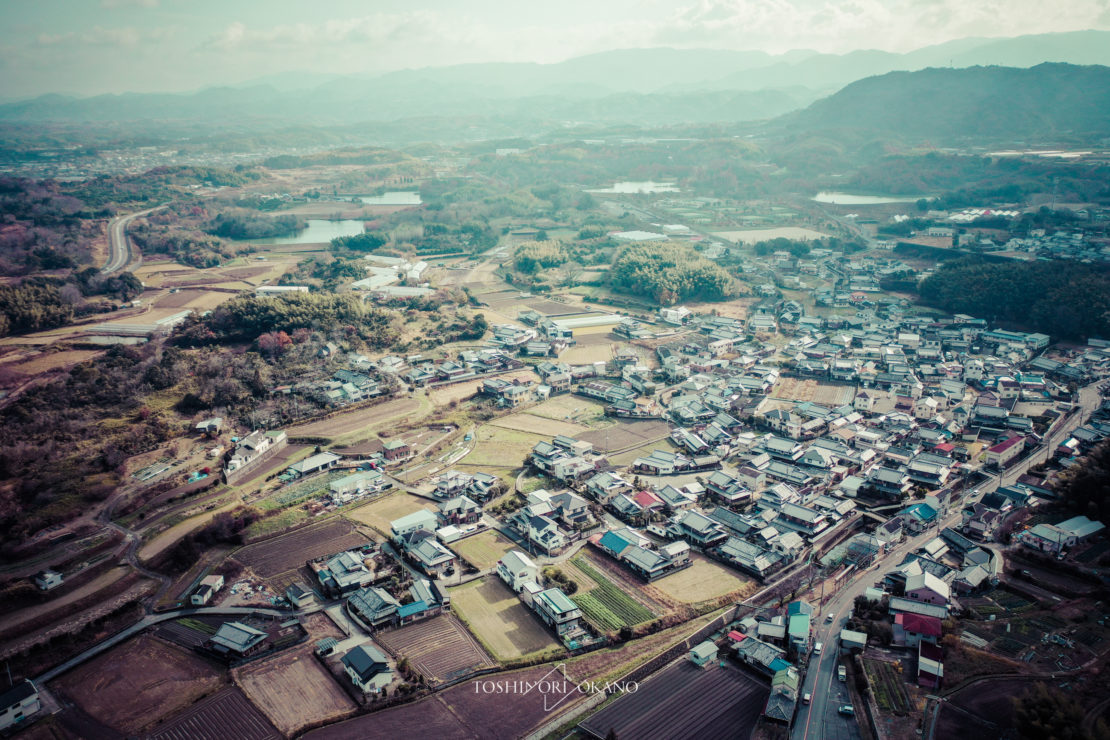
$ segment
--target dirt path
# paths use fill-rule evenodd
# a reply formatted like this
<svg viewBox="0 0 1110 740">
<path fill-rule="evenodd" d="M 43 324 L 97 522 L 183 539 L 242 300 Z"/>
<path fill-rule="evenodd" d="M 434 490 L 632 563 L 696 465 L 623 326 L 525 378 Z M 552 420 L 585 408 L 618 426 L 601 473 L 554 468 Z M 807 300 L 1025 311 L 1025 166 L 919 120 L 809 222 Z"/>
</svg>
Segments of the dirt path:
<svg viewBox="0 0 1110 740">
<path fill-rule="evenodd" d="M 89 582 L 58 598 L 40 604 L 15 611 L 0 618 L 0 632 L 4 632 L 11 628 L 50 612 L 58 608 L 78 601 L 114 583 L 124 577 L 130 569 L 126 567 L 118 567 L 110 570 Z"/>
<path fill-rule="evenodd" d="M 238 498 L 233 498 L 230 502 L 222 506 L 182 521 L 159 534 L 140 548 L 137 554 L 139 559 L 143 561 L 148 561 L 161 553 L 187 534 L 212 520 L 219 513 L 231 510 L 242 503 Z"/>
</svg>

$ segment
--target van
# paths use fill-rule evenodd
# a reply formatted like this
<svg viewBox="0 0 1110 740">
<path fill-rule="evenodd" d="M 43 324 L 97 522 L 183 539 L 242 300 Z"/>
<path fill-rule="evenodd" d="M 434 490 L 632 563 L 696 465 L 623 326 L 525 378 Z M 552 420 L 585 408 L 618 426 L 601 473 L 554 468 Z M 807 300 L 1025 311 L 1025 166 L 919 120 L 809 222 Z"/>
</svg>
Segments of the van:
<svg viewBox="0 0 1110 740">
<path fill-rule="evenodd" d="M 822 652 L 823 646 L 823 642 L 817 642 L 814 647 L 813 653 L 818 655 Z"/>
<path fill-rule="evenodd" d="M 838 674 L 838 680 L 842 682 L 846 682 L 846 670 L 845 666 L 841 665 L 838 668 L 837 676 Z"/>
</svg>

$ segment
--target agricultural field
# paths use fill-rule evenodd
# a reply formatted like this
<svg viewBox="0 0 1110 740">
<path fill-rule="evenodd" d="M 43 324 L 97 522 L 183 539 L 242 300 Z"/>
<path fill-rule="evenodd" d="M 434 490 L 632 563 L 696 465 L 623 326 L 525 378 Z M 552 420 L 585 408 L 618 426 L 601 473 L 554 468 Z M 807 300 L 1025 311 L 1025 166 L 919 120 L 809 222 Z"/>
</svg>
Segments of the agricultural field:
<svg viewBox="0 0 1110 740">
<path fill-rule="evenodd" d="M 613 346 L 607 342 L 603 343 L 581 343 L 577 346 L 571 347 L 560 353 L 559 360 L 573 365 L 590 364 L 597 362 L 609 362 L 614 356 Z M 575 335 L 577 335 L 585 329 L 575 329 Z M 611 330 L 611 326 L 602 327 L 606 331 Z"/>
<path fill-rule="evenodd" d="M 626 449 L 630 447 L 637 447 L 646 443 L 667 445 L 663 440 L 670 434 L 670 427 L 666 422 L 658 420 L 648 421 L 620 421 L 607 428 L 593 430 L 578 436 L 581 440 L 590 442 L 598 451 L 607 452 Z"/>
<path fill-rule="evenodd" d="M 516 547 L 514 543 L 496 531 L 488 530 L 478 534 L 450 543 L 449 547 L 481 571 L 494 566 L 503 555 Z"/>
<path fill-rule="evenodd" d="M 583 558 L 577 558 L 572 562 L 578 570 L 594 582 L 596 586 L 587 592 L 573 595 L 572 599 L 580 608 L 588 620 L 602 630 L 614 631 L 626 626 L 631 627 L 651 619 L 656 615 L 626 593 L 601 573 L 595 569 Z"/>
<path fill-rule="evenodd" d="M 232 672 L 233 677 L 246 695 L 269 719 L 287 737 L 308 724 L 340 718 L 354 712 L 356 705 L 328 672 L 312 655 L 312 646 L 304 646 L 298 649 L 282 652 L 275 656 L 250 663 Z"/>
<path fill-rule="evenodd" d="M 141 636 L 123 644 L 71 671 L 55 682 L 56 686 L 86 712 L 98 720 L 128 735 L 137 735 L 161 720 L 190 705 L 202 696 L 214 691 L 224 682 L 223 671 L 199 656 L 184 651 L 149 636 Z"/>
<path fill-rule="evenodd" d="M 410 665 L 431 681 L 438 682 L 448 681 L 469 673 L 496 665 L 476 641 L 456 619 L 449 615 L 442 615 L 404 627 L 378 633 L 376 639 L 392 653 L 408 660 Z"/>
<path fill-rule="evenodd" d="M 259 710 L 255 708 L 238 688 L 230 687 L 199 702 L 159 727 L 157 731 L 148 736 L 148 740 L 217 740 L 231 736 L 239 740 L 280 740 L 283 736 L 276 730 Z"/>
<path fill-rule="evenodd" d="M 304 737 L 313 740 L 361 740 L 371 737 L 391 738 L 412 736 L 414 728 L 419 727 L 420 736 L 442 740 L 501 740 L 525 736 L 538 725 L 551 719 L 557 712 L 573 706 L 585 697 L 556 668 L 544 665 L 537 667 L 469 680 L 417 702 L 358 717 L 307 733 Z M 507 696 L 503 693 L 481 691 L 479 682 L 492 680 L 500 684 L 549 682 L 553 690 L 547 693 L 536 690 Z"/>
<path fill-rule="evenodd" d="M 713 232 L 713 235 L 734 243 L 749 244 L 779 238 L 783 238 L 806 241 L 825 238 L 827 234 L 802 227 L 787 226 L 783 227 Z"/>
<path fill-rule="evenodd" d="M 571 564 L 584 576 L 595 572 L 614 584 L 623 592 L 631 596 L 647 609 L 655 614 L 660 615 L 678 608 L 679 603 L 654 587 L 653 584 L 647 584 L 629 570 L 606 555 L 587 548 L 581 551 Z"/>
<path fill-rule="evenodd" d="M 544 435 L 519 431 L 488 425 L 477 427 L 475 434 L 475 445 L 473 450 L 459 462 L 471 465 L 505 467 L 518 467 L 538 441 L 550 439 L 551 435 Z"/>
<path fill-rule="evenodd" d="M 490 425 L 506 429 L 551 436 L 562 434 L 567 436 L 576 437 L 589 428 L 579 424 L 542 417 L 526 412 L 512 414 L 489 421 Z"/>
<path fill-rule="evenodd" d="M 691 554 L 692 565 L 682 570 L 654 581 L 650 584 L 672 598 L 688 604 L 696 603 L 730 594 L 745 596 L 753 592 L 756 587 L 755 582 L 726 567 L 713 562 L 697 554 Z"/>
<path fill-rule="evenodd" d="M 310 526 L 270 540 L 245 547 L 238 551 L 233 557 L 262 578 L 270 578 L 302 566 L 306 561 L 362 545 L 367 543 L 367 538 L 356 532 L 352 523 L 336 518 L 322 524 Z"/>
<path fill-rule="evenodd" d="M 818 382 L 811 379 L 789 378 L 783 377 L 777 381 L 768 394 L 769 398 L 803 402 L 810 401 L 826 407 L 836 407 L 852 403 L 855 396 L 855 385 L 836 385 Z"/>
<path fill-rule="evenodd" d="M 611 423 L 604 415 L 604 405 L 591 400 L 568 394 L 560 394 L 528 410 L 529 414 L 547 419 L 572 423 L 592 427 Z"/>
<path fill-rule="evenodd" d="M 498 660 L 505 661 L 539 652 L 559 648 L 553 636 L 536 616 L 495 576 L 487 576 L 451 590 L 452 608 L 476 636 L 484 647 Z"/>
<path fill-rule="evenodd" d="M 605 737 L 611 733 L 620 738 L 636 738 L 640 740 L 676 740 L 683 738 L 748 737 L 759 718 L 769 694 L 769 687 L 737 668 L 712 666 L 706 669 L 698 667 L 686 660 L 680 660 L 640 686 L 638 691 L 621 696 L 581 723 L 580 727 L 595 737 Z"/>
<path fill-rule="evenodd" d="M 83 362 L 98 356 L 104 352 L 97 350 L 64 350 L 56 352 L 43 352 L 31 359 L 6 365 L 5 368 L 28 375 L 36 375 Z"/>
<path fill-rule="evenodd" d="M 341 413 L 326 419 L 291 427 L 286 430 L 290 438 L 304 437 L 334 440 L 350 438 L 347 442 L 353 442 L 355 437 L 368 438 L 378 429 L 391 423 L 395 426 L 398 421 L 410 422 L 423 417 L 430 409 L 425 399 L 404 397 Z"/>
<path fill-rule="evenodd" d="M 868 681 L 881 711 L 901 716 L 905 716 L 911 710 L 911 704 L 903 675 L 899 664 L 892 663 L 885 661 L 865 658 L 863 662 Z"/>
<path fill-rule="evenodd" d="M 436 510 L 435 504 L 428 500 L 400 491 L 396 491 L 350 511 L 345 516 L 351 520 L 368 525 L 378 532 L 388 537 L 390 533 L 390 523 L 401 517 L 415 512 L 422 508 L 432 511 Z"/>
</svg>

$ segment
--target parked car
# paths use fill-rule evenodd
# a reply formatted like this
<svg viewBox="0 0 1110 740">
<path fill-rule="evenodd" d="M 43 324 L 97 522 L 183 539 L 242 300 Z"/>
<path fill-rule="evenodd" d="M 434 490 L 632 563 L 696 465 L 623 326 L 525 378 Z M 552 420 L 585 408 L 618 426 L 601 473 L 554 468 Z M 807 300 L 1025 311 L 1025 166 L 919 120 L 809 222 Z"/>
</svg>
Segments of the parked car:
<svg viewBox="0 0 1110 740">
<path fill-rule="evenodd" d="M 830 623 L 834 621 L 834 614 L 832 613 L 828 613 L 825 618 L 826 623 Z"/>
<path fill-rule="evenodd" d="M 805 703 L 806 705 L 810 704 L 811 698 L 811 693 L 805 693 L 802 700 L 804 705 Z"/>
<path fill-rule="evenodd" d="M 813 653 L 816 654 L 820 654 L 822 651 L 823 647 L 823 643 L 821 642 L 817 642 L 814 647 Z"/>
<path fill-rule="evenodd" d="M 846 670 L 845 666 L 841 665 L 838 668 L 838 680 L 842 682 L 846 682 Z"/>
<path fill-rule="evenodd" d="M 841 705 L 838 709 L 838 713 L 848 716 L 855 716 L 854 707 L 851 705 Z"/>
</svg>

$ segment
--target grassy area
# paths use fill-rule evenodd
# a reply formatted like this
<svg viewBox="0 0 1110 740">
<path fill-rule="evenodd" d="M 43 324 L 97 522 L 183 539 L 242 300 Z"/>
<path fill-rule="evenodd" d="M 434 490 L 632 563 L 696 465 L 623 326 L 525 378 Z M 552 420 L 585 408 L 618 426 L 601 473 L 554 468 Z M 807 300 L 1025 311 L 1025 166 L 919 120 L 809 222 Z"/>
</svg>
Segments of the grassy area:
<svg viewBox="0 0 1110 740">
<path fill-rule="evenodd" d="M 183 626 L 205 634 L 216 634 L 217 628 L 212 625 L 190 618 L 182 618 L 175 621 Z"/>
<path fill-rule="evenodd" d="M 452 543 L 448 545 L 463 558 L 481 570 L 494 566 L 504 554 L 514 548 L 514 543 L 495 531 L 487 531 Z"/>
<path fill-rule="evenodd" d="M 292 508 L 275 515 L 256 521 L 245 529 L 243 534 L 245 542 L 275 534 L 307 520 L 310 516 L 308 512 L 299 508 Z"/>
<path fill-rule="evenodd" d="M 655 615 L 649 610 L 626 593 L 579 556 L 572 561 L 574 566 L 596 583 L 597 587 L 586 593 L 571 598 L 580 608 L 588 620 L 605 630 L 616 630 L 626 626 L 630 627 L 652 619 Z"/>
</svg>

